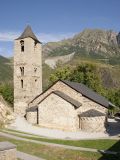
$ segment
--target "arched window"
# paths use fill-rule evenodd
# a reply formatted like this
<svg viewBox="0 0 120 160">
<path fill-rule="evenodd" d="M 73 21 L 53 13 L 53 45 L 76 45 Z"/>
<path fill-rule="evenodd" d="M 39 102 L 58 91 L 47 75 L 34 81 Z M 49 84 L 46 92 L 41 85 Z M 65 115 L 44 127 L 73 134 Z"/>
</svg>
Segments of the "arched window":
<svg viewBox="0 0 120 160">
<path fill-rule="evenodd" d="M 21 75 L 22 77 L 24 74 L 24 67 L 20 67 Z"/>
<path fill-rule="evenodd" d="M 21 52 L 24 52 L 24 41 L 22 40 L 20 41 L 21 47 Z"/>
<path fill-rule="evenodd" d="M 23 88 L 23 80 L 21 80 L 21 88 Z"/>
</svg>

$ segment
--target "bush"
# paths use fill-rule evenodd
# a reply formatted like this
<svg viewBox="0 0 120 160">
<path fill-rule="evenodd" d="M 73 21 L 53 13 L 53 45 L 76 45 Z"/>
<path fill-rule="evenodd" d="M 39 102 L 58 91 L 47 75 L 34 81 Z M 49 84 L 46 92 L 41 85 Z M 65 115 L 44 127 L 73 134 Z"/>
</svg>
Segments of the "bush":
<svg viewBox="0 0 120 160">
<path fill-rule="evenodd" d="M 13 91 L 13 85 L 11 84 L 1 84 L 0 87 L 0 93 L 3 97 L 9 104 L 13 105 L 14 98 Z"/>
</svg>

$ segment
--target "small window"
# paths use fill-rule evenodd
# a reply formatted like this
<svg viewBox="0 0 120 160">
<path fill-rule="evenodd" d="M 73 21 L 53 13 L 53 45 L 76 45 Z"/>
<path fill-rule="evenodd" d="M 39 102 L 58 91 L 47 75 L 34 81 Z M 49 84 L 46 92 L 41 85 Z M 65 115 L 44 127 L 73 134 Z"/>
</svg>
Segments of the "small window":
<svg viewBox="0 0 120 160">
<path fill-rule="evenodd" d="M 37 79 L 35 79 L 35 82 L 37 82 Z"/>
<path fill-rule="evenodd" d="M 21 80 L 21 88 L 23 88 L 23 80 Z"/>
<path fill-rule="evenodd" d="M 24 41 L 22 40 L 20 41 L 21 47 L 21 52 L 24 52 Z"/>
<path fill-rule="evenodd" d="M 22 77 L 24 74 L 24 67 L 20 67 L 21 75 Z"/>
<path fill-rule="evenodd" d="M 34 68 L 34 72 L 36 73 L 37 72 L 37 68 Z"/>
</svg>

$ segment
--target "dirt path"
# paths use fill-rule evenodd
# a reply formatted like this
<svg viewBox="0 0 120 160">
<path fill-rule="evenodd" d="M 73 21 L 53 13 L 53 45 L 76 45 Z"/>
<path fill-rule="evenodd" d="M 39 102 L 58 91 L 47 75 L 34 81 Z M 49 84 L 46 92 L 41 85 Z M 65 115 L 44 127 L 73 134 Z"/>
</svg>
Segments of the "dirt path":
<svg viewBox="0 0 120 160">
<path fill-rule="evenodd" d="M 12 124 L 8 126 L 8 129 L 17 130 L 24 132 L 26 132 L 27 130 L 28 133 L 44 137 L 54 138 L 61 139 L 69 139 L 73 140 L 84 139 L 90 139 L 92 138 L 93 140 L 92 136 L 93 137 L 95 138 L 93 139 L 102 138 L 107 138 L 110 136 L 106 133 L 102 132 L 93 132 L 95 133 L 80 131 L 74 132 L 70 132 L 54 129 L 44 128 L 37 126 L 33 126 L 26 121 L 24 117 L 17 116 L 15 120 Z"/>
</svg>

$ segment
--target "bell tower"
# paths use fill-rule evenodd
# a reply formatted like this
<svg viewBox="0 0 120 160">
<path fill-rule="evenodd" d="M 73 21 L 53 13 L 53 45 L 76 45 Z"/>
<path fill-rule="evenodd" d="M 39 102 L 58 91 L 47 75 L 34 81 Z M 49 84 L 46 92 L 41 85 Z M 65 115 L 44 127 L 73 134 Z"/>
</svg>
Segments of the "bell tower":
<svg viewBox="0 0 120 160">
<path fill-rule="evenodd" d="M 27 26 L 24 31 L 19 38 L 16 39 L 14 43 L 14 112 L 17 114 L 21 115 L 25 115 L 26 111 L 27 107 L 28 109 L 28 104 L 30 100 L 42 92 L 42 48 L 41 42 L 39 41 L 33 32 L 30 26 Z"/>
</svg>

